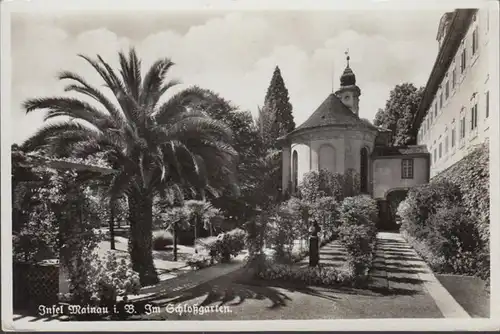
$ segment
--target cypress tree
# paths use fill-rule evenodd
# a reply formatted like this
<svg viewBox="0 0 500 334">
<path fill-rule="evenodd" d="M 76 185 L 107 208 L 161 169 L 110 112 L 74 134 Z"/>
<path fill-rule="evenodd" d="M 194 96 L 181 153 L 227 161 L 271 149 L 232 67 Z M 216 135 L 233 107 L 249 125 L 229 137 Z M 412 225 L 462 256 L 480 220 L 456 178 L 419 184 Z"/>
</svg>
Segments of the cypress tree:
<svg viewBox="0 0 500 334">
<path fill-rule="evenodd" d="M 295 129 L 295 124 L 293 119 L 292 110 L 293 109 L 289 99 L 288 89 L 286 87 L 279 68 L 280 67 L 276 66 L 269 86 L 265 98 L 263 111 L 275 114 L 270 118 L 274 120 L 270 135 L 273 140 L 290 132 Z"/>
</svg>

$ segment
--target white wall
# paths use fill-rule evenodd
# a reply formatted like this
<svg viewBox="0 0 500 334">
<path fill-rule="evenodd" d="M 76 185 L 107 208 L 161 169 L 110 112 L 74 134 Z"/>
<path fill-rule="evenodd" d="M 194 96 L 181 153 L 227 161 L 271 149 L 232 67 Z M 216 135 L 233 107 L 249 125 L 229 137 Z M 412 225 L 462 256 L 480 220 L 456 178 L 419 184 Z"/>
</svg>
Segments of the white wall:
<svg viewBox="0 0 500 334">
<path fill-rule="evenodd" d="M 329 145 L 334 148 L 335 154 L 335 159 L 325 159 L 335 163 L 335 166 L 330 166 L 329 170 L 333 172 L 337 172 L 342 173 L 344 169 L 344 158 L 343 160 L 344 153 L 344 137 L 336 137 L 338 138 L 326 139 L 320 139 L 311 141 L 311 170 L 318 171 L 319 169 L 319 162 L 321 158 L 319 154 L 320 154 L 320 148 L 325 145 Z"/>
<path fill-rule="evenodd" d="M 428 173 L 427 159 L 424 157 L 414 157 L 414 172 L 413 179 L 401 179 L 401 169 L 402 159 L 407 157 L 398 157 L 396 158 L 379 158 L 372 161 L 373 198 L 378 199 L 384 199 L 388 191 L 392 189 L 406 188 L 421 184 L 427 183 L 428 181 L 427 177 Z"/>
<path fill-rule="evenodd" d="M 495 33 L 492 29 L 492 21 L 497 14 L 492 11 L 489 15 L 490 24 L 488 29 L 488 10 L 480 9 L 476 15 L 476 21 L 472 23 L 457 53 L 439 90 L 419 130 L 418 145 L 426 145 L 431 155 L 431 177 L 455 163 L 464 157 L 472 146 L 483 142 L 490 134 L 490 125 L 493 113 L 499 109 L 492 110 L 492 93 L 495 88 L 489 79 L 490 75 L 489 69 L 491 48 L 490 38 L 494 38 Z M 471 108 L 476 102 L 478 112 L 477 121 L 477 128 L 471 131 Z M 466 67 L 464 74 L 460 74 L 460 59 L 463 48 L 467 48 Z M 478 49 L 475 55 L 472 55 L 472 35 L 477 26 L 478 32 Z M 464 139 L 460 141 L 460 119 L 465 115 L 465 124 L 466 134 Z M 486 117 L 486 91 L 490 91 L 490 99 L 489 118 Z M 447 81 L 449 81 L 450 94 L 448 99 L 445 98 L 445 87 Z M 452 88 L 452 70 L 456 70 L 456 87 Z M 451 145 L 452 130 L 455 129 L 455 147 Z M 435 103 L 438 103 L 438 109 L 437 118 L 429 113 L 434 113 Z M 443 91 L 443 108 L 439 107 L 439 98 Z M 430 126 L 428 130 L 424 132 L 424 125 L 427 121 Z M 440 142 L 442 147 L 442 154 L 439 158 L 439 146 Z M 446 153 L 446 138 L 448 138 L 448 150 Z"/>
</svg>

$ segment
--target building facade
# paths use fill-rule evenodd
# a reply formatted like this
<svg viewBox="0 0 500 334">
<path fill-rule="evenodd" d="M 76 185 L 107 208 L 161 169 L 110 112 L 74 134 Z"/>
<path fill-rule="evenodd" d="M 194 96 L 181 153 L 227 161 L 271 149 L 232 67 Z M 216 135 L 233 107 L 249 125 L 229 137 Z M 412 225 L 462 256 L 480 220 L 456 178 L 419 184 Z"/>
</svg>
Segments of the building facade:
<svg viewBox="0 0 500 334">
<path fill-rule="evenodd" d="M 439 45 L 439 52 L 433 68 L 425 88 L 424 95 L 413 123 L 413 128 L 417 138 L 417 144 L 426 146 L 431 156 L 430 174 L 431 178 L 457 162 L 467 155 L 472 148 L 488 139 L 492 130 L 492 109 L 494 96 L 498 97 L 494 78 L 492 81 L 491 63 L 493 54 L 491 39 L 496 37 L 497 32 L 493 30 L 493 20 L 492 11 L 487 8 L 481 9 L 460 9 L 444 14 L 440 21 L 436 38 Z"/>
</svg>

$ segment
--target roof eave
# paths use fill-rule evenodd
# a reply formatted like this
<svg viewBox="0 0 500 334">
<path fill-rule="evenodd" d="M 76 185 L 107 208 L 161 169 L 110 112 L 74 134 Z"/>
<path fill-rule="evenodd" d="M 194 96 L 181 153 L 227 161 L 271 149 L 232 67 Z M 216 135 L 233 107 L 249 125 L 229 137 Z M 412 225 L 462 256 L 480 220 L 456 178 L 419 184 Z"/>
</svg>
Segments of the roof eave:
<svg viewBox="0 0 500 334">
<path fill-rule="evenodd" d="M 443 78 L 459 47 L 461 42 L 467 31 L 473 16 L 477 9 L 457 9 L 449 25 L 448 32 L 443 43 L 433 67 L 425 88 L 422 100 L 416 113 L 412 123 L 412 127 L 415 131 L 420 124 L 425 114 L 433 100 L 433 98 Z"/>
</svg>

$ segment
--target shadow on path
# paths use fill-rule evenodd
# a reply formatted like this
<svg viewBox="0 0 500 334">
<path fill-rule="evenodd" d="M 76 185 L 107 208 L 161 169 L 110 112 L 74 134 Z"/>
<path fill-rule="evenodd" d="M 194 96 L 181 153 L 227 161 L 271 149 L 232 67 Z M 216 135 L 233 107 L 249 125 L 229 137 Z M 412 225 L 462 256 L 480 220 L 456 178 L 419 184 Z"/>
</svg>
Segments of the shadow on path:
<svg viewBox="0 0 500 334">
<path fill-rule="evenodd" d="M 334 300 L 339 299 L 332 294 L 336 291 L 329 289 L 320 290 L 313 288 L 293 285 L 285 283 L 260 280 L 254 280 L 247 270 L 243 269 L 238 272 L 218 278 L 214 280 L 183 291 L 167 294 L 158 294 L 134 303 L 135 307 L 139 314 L 144 313 L 144 306 L 148 304 L 161 307 L 171 304 L 176 304 L 188 302 L 201 297 L 205 297 L 199 306 L 204 306 L 216 303 L 220 306 L 226 305 L 231 306 L 239 305 L 250 299 L 259 300 L 267 300 L 271 301 L 271 305 L 266 308 L 274 309 L 286 306 L 292 299 L 283 290 L 291 292 L 297 292 L 334 301 Z"/>
</svg>

